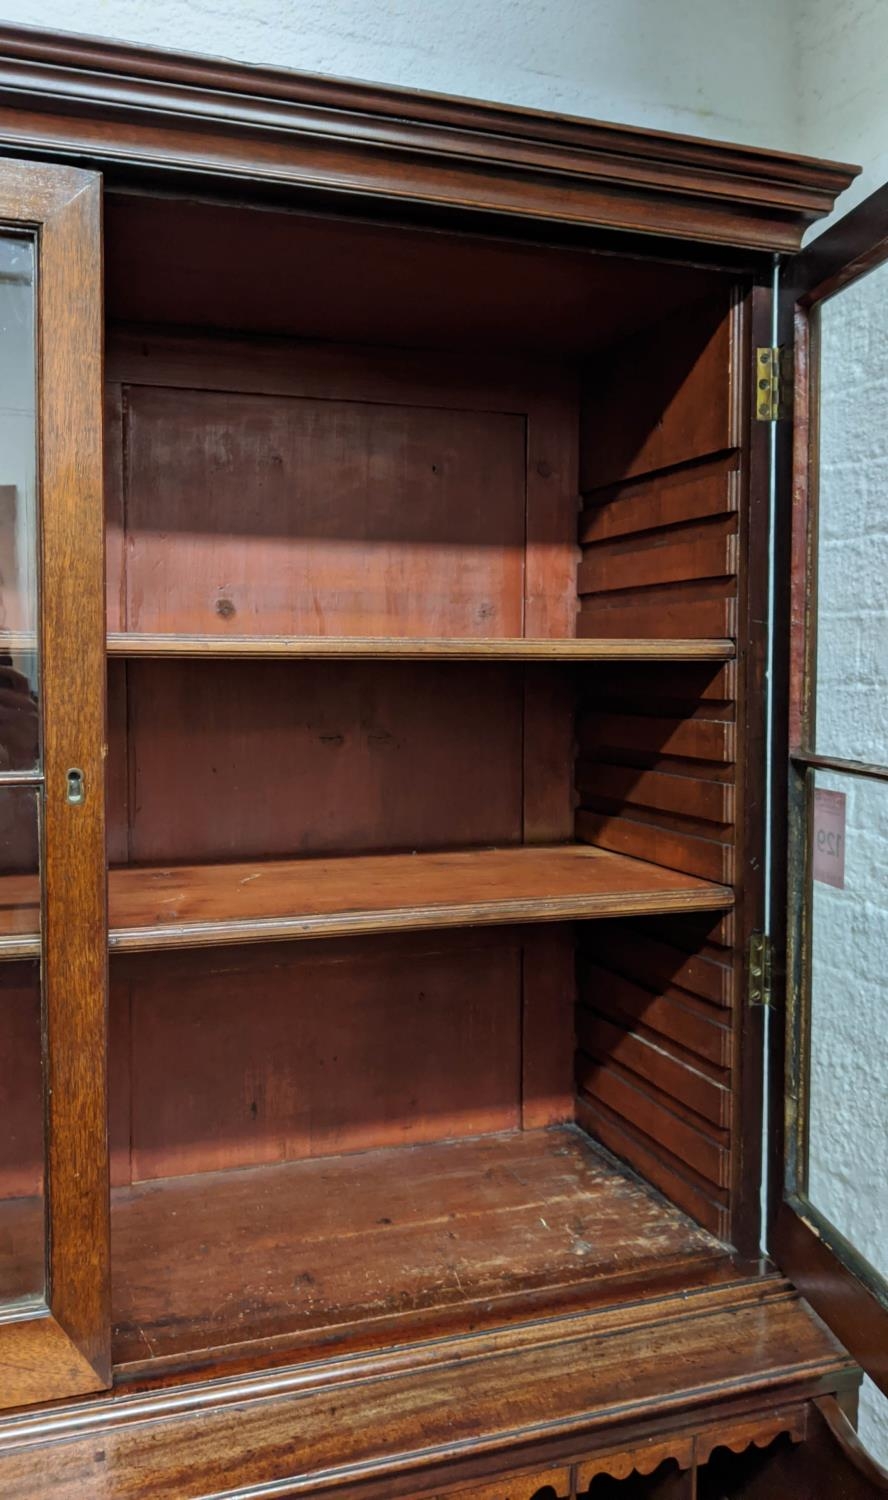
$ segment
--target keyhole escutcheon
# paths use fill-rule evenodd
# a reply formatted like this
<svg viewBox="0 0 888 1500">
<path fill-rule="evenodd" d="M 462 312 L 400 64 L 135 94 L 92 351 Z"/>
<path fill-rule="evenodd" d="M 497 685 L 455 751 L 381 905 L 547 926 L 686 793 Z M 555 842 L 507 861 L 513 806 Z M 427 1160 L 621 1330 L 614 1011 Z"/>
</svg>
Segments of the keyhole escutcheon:
<svg viewBox="0 0 888 1500">
<path fill-rule="evenodd" d="M 84 775 L 81 769 L 75 767 L 68 770 L 67 775 L 67 802 L 72 805 L 81 805 L 85 798 L 85 788 Z"/>
</svg>

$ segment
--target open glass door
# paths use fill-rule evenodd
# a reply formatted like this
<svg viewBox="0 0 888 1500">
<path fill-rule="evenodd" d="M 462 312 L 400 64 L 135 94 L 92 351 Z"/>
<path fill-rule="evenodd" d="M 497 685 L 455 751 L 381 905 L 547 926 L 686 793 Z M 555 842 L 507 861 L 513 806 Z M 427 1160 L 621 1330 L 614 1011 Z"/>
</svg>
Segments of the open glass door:
<svg viewBox="0 0 888 1500">
<path fill-rule="evenodd" d="M 785 1163 L 784 1189 L 770 1240 L 774 1257 L 884 1393 L 888 1391 L 888 189 L 884 189 L 785 266 L 783 286 L 795 323 L 795 442 L 792 533 L 792 589 L 789 652 L 789 809 Z"/>
<path fill-rule="evenodd" d="M 0 160 L 0 1407 L 12 1407 L 102 1388 L 108 1382 L 110 1349 L 106 1089 L 106 955 L 104 848 L 104 631 L 102 449 L 101 183 L 95 173 Z"/>
</svg>

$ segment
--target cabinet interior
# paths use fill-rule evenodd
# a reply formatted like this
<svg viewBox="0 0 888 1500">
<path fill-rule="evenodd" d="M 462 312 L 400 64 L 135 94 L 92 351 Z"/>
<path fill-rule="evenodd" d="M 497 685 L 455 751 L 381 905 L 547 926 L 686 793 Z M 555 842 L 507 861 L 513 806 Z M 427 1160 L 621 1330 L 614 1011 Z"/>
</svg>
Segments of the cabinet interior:
<svg viewBox="0 0 888 1500">
<path fill-rule="evenodd" d="M 745 475 L 742 375 L 748 330 L 744 287 L 712 268 L 229 204 L 109 192 L 106 203 L 108 740 L 113 1314 L 118 1365 L 200 1367 L 232 1352 L 329 1347 L 389 1326 L 405 1333 L 638 1294 L 698 1266 L 700 1279 L 725 1277 L 739 1235 L 734 883 L 740 821 L 738 619 Z M 40 1120 L 24 1121 L 0 1173 L 9 1280 L 20 1274 L 40 1170 Z M 15 982 L 36 953 L 22 898 L 27 863 L 1 933 L 6 1034 L 16 1025 Z"/>
</svg>

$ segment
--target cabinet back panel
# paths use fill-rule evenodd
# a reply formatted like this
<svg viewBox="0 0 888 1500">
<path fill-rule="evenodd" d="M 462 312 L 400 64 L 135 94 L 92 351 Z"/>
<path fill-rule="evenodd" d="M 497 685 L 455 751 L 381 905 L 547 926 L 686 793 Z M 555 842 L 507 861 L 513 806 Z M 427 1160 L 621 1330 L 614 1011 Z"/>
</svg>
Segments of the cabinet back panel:
<svg viewBox="0 0 888 1500">
<path fill-rule="evenodd" d="M 144 662 L 112 665 L 109 807 L 110 846 L 112 861 L 191 861 L 522 842 L 523 680 L 520 667 L 434 663 L 400 664 L 297 662 Z"/>
<path fill-rule="evenodd" d="M 578 373 L 565 361 L 344 344 L 195 334 L 181 330 L 113 327 L 108 337 L 106 426 L 107 590 L 109 628 L 162 633 L 424 636 L 557 636 L 575 635 Z"/>
<path fill-rule="evenodd" d="M 125 394 L 126 628 L 139 631 L 477 637 L 522 635 L 525 520 L 525 423 L 521 415 L 352 401 L 310 400 L 237 392 L 129 387 Z"/>
<path fill-rule="evenodd" d="M 44 1122 L 40 987 L 39 964 L 35 961 L 6 962 L 0 968 L 0 1149 L 0 1199 L 35 1195 L 42 1191 L 44 1164 Z M 0 1235 L 0 1266 L 6 1259 L 7 1248 Z"/>
<path fill-rule="evenodd" d="M 112 1126 L 116 1183 L 481 1134 L 519 1127 L 521 1096 L 521 944 L 513 929 L 499 933 L 447 935 L 442 941 L 370 941 L 251 950 L 236 954 L 149 955 L 112 962 L 112 1012 L 119 1064 L 112 1072 Z M 127 1051 L 132 1061 L 129 1078 L 123 1063 Z"/>
</svg>

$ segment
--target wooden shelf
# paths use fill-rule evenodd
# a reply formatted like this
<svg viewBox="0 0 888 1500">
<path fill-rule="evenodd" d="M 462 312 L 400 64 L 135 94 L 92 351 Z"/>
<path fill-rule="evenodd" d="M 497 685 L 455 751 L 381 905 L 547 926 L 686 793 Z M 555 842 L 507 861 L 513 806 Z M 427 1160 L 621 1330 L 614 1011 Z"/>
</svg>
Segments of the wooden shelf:
<svg viewBox="0 0 888 1500">
<path fill-rule="evenodd" d="M 401 930 L 531 922 L 729 907 L 734 897 L 727 888 L 587 845 L 328 858 L 165 868 L 126 868 L 111 872 L 111 948 L 117 951 L 334 936 Z"/>
<path fill-rule="evenodd" d="M 563 845 L 416 854 L 382 855 L 164 867 L 123 867 L 109 874 L 110 946 L 113 951 L 135 951 L 289 939 L 305 939 L 389 931 L 726 909 L 734 903 L 730 888 L 590 846 Z M 38 953 L 36 879 L 13 875 L 0 881 L 0 958 L 28 957 Z"/>
<path fill-rule="evenodd" d="M 34 653 L 38 647 L 38 640 L 36 631 L 30 630 L 20 630 L 18 631 L 3 631 L 0 635 L 0 654 L 27 653 Z"/>
<path fill-rule="evenodd" d="M 726 1248 L 598 1150 L 575 1126 L 518 1132 L 152 1181 L 115 1190 L 112 1196 L 114 1362 L 141 1362 L 200 1348 L 303 1333 L 394 1315 L 409 1316 L 492 1297 L 515 1296 L 603 1280 L 649 1278 L 659 1265 L 674 1273 L 677 1262 L 729 1264 Z"/>
<path fill-rule="evenodd" d="M 185 635 L 119 632 L 108 634 L 107 645 L 109 656 L 131 658 L 263 658 L 403 660 L 592 661 L 724 661 L 734 658 L 734 645 L 730 640 L 624 639 L 590 638 L 552 639 L 493 639 Z"/>
</svg>

